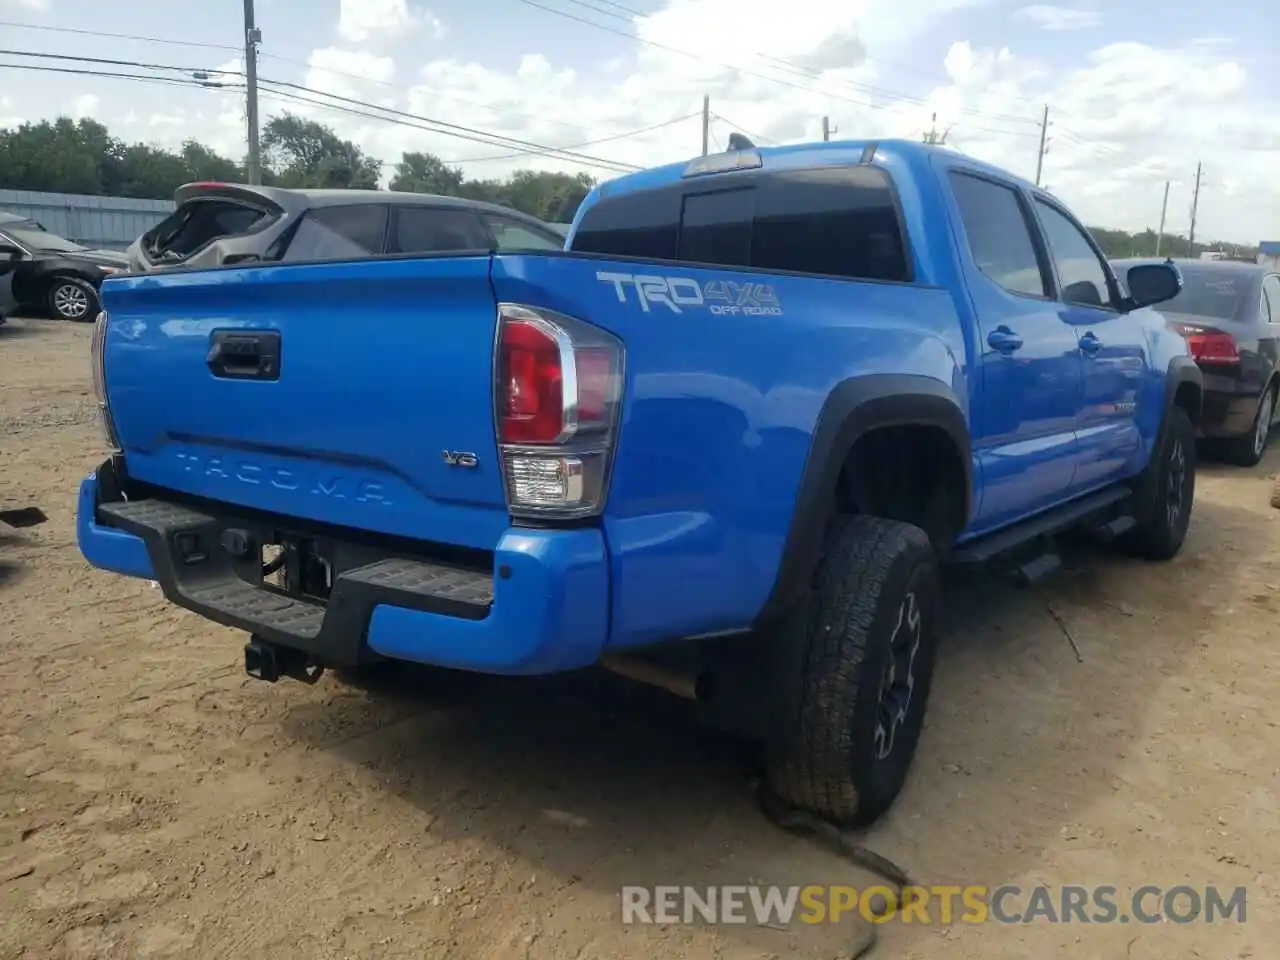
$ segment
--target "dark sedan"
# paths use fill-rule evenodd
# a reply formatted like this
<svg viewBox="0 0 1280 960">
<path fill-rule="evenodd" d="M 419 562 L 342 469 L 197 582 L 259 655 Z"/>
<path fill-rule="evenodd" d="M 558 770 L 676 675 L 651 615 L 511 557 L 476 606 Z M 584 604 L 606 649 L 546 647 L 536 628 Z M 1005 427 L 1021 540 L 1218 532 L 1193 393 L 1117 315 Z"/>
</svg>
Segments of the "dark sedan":
<svg viewBox="0 0 1280 960">
<path fill-rule="evenodd" d="M 1262 459 L 1270 429 L 1277 416 L 1277 389 L 1280 385 L 1280 275 L 1274 267 L 1233 261 L 1175 260 L 1186 283 L 1180 295 L 1156 308 L 1186 339 L 1190 352 L 1203 373 L 1205 394 L 1201 430 L 1207 451 L 1244 466 L 1253 466 Z M 1132 265 L 1165 261 L 1154 259 L 1118 259 L 1111 262 L 1121 279 Z"/>
<path fill-rule="evenodd" d="M 103 278 L 126 269 L 128 259 L 123 252 L 90 249 L 45 230 L 40 224 L 27 218 L 0 212 L 0 317 L 21 312 L 43 314 L 69 321 L 92 322 L 100 309 L 99 292 Z"/>
</svg>

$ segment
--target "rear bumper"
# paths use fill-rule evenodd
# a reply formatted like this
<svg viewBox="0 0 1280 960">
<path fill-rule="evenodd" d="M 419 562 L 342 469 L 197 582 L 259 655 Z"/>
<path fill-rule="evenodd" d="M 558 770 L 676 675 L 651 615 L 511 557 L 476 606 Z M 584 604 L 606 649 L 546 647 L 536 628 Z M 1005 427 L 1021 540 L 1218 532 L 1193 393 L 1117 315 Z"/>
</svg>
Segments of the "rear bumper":
<svg viewBox="0 0 1280 960">
<path fill-rule="evenodd" d="M 214 621 L 252 633 L 272 643 L 302 652 L 325 666 L 352 666 L 381 657 L 496 674 L 546 674 L 595 664 L 607 640 L 609 617 L 609 566 L 602 533 L 595 529 L 551 531 L 511 529 L 500 539 L 489 571 L 445 564 L 410 555 L 398 555 L 331 534 L 321 536 L 341 558 L 327 603 L 289 597 L 262 585 L 260 552 L 238 550 L 237 533 L 249 538 L 294 521 L 237 515 L 233 507 L 192 507 L 159 499 L 121 501 L 110 494 L 116 483 L 95 473 L 82 480 L 76 528 L 80 550 L 91 565 L 108 571 L 157 581 L 168 600 Z"/>
</svg>

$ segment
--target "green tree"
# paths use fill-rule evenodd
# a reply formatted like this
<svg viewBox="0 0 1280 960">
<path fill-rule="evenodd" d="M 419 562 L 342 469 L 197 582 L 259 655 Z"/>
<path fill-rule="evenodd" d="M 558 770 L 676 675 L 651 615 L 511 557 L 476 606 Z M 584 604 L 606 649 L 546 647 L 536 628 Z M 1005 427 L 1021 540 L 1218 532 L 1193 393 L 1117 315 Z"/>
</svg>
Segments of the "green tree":
<svg viewBox="0 0 1280 960">
<path fill-rule="evenodd" d="M 267 164 L 278 177 L 281 185 L 290 187 L 377 189 L 382 162 L 368 156 L 352 141 L 342 139 L 330 128 L 318 122 L 286 112 L 270 119 L 264 127 L 261 142 Z"/>
<path fill-rule="evenodd" d="M 457 196 L 464 180 L 463 171 L 448 166 L 437 155 L 420 152 L 405 152 L 396 167 L 389 186 L 392 191 L 413 192 L 449 196 Z"/>
</svg>

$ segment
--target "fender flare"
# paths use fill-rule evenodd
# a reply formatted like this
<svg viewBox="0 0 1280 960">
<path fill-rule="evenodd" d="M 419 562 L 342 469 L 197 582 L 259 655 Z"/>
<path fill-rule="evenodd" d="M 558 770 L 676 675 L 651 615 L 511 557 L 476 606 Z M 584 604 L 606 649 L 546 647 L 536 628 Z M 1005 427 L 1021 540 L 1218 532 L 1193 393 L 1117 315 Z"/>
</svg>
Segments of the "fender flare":
<svg viewBox="0 0 1280 960">
<path fill-rule="evenodd" d="M 754 626 L 760 628 L 781 618 L 808 589 L 821 558 L 826 529 L 835 508 L 837 485 L 847 456 L 861 437 L 874 429 L 897 426 L 933 426 L 945 430 L 959 452 L 964 483 L 965 525 L 973 512 L 973 468 L 969 427 L 958 397 L 948 385 L 932 377 L 907 374 L 878 374 L 850 378 L 839 383 L 829 394 L 819 414 L 795 501 L 794 510 L 772 590 L 755 619 Z"/>
<path fill-rule="evenodd" d="M 1178 391 L 1185 384 L 1190 383 L 1195 385 L 1197 400 L 1196 409 L 1190 413 L 1193 425 L 1198 425 L 1203 405 L 1203 373 L 1192 358 L 1186 355 L 1179 355 L 1171 359 L 1166 372 L 1164 404 L 1161 414 L 1160 434 L 1162 435 L 1168 420 L 1169 411 L 1175 402 Z"/>
</svg>

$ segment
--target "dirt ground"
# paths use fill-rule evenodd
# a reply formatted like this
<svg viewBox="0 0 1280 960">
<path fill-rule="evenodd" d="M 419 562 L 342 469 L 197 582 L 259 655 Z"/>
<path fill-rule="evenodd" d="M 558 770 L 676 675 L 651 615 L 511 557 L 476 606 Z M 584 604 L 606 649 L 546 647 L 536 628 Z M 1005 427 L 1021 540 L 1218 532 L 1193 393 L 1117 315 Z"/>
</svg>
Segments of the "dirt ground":
<svg viewBox="0 0 1280 960">
<path fill-rule="evenodd" d="M 655 692 L 594 678 L 552 683 L 472 683 L 436 690 L 421 676 L 370 694 L 326 677 L 316 686 L 251 682 L 241 672 L 242 635 L 172 607 L 149 584 L 92 570 L 77 553 L 74 529 L 76 484 L 103 456 L 90 395 L 88 326 L 14 320 L 0 331 L 0 509 L 39 505 L 50 521 L 0 538 L 0 960 L 76 958 L 480 958 L 484 960 L 834 958 L 852 938 L 851 927 L 622 926 L 618 889 L 624 884 L 872 882 L 872 878 L 769 826 L 755 809 L 741 749 L 691 726 L 683 705 Z M 1280 884 L 1280 676 L 1274 670 L 1280 592 L 1280 513 L 1267 504 L 1278 453 L 1256 470 L 1203 466 L 1190 538 L 1175 562 L 1152 566 L 1096 551 L 1036 589 L 953 587 L 949 628 L 922 745 L 906 793 L 866 842 L 928 884 L 1114 885 L 1120 902 L 1141 884 L 1248 887 L 1247 923 L 884 925 L 874 956 L 958 960 L 1063 956 L 1132 960 L 1274 957 Z"/>
</svg>

